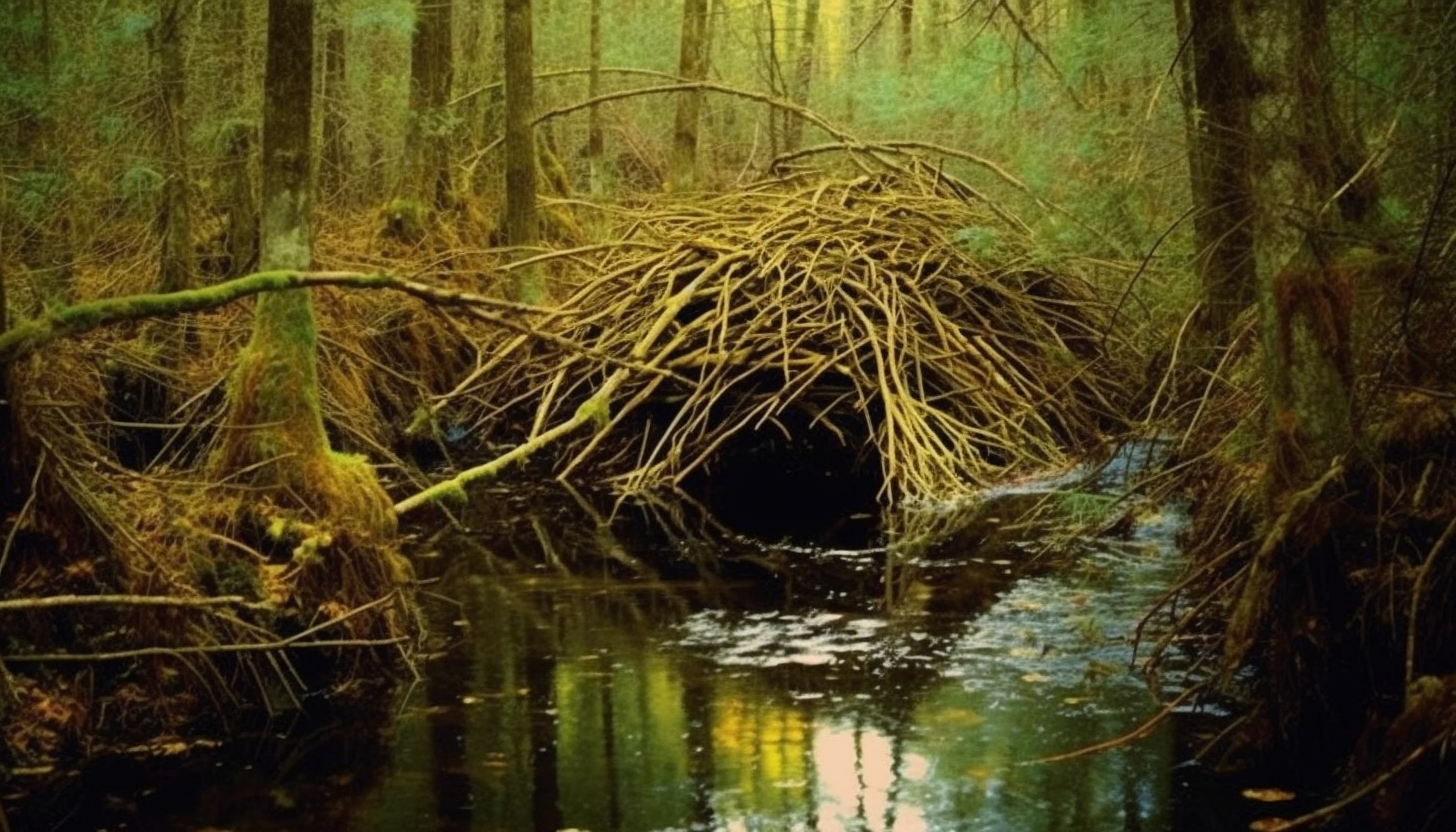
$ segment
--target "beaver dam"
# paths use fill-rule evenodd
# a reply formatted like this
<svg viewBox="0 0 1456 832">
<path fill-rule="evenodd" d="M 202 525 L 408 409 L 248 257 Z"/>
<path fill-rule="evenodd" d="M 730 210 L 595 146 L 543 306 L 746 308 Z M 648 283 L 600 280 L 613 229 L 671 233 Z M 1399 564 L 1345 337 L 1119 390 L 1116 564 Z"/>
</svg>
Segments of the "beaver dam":
<svg viewBox="0 0 1456 832">
<path fill-rule="evenodd" d="M 743 499 L 789 511 L 951 499 L 1012 477 L 1064 467 L 1120 426 L 1128 404 L 1126 356 L 1113 355 L 1107 307 L 1081 273 L 1041 252 L 1023 223 L 939 177 L 910 178 L 869 177 L 771 185 L 691 203 L 667 202 L 617 214 L 620 242 L 555 255 L 571 274 L 585 273 L 558 307 L 535 322 L 538 332 L 518 334 L 487 349 L 467 379 L 433 406 L 446 429 L 529 441 L 555 426 L 589 416 L 593 427 L 559 443 L 560 476 L 608 482 L 626 492 L 678 486 L 730 507 Z"/>
</svg>

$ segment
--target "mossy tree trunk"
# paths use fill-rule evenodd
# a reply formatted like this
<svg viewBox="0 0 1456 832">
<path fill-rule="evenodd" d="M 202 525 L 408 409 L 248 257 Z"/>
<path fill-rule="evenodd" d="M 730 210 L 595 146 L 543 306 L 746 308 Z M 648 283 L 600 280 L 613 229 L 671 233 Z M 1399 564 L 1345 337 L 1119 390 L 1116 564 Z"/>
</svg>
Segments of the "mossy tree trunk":
<svg viewBox="0 0 1456 832">
<path fill-rule="evenodd" d="M 1251 57 L 1241 29 L 1239 5 L 1225 0 L 1189 0 L 1189 18 L 1195 94 L 1196 143 L 1192 148 L 1195 243 L 1198 249 L 1197 270 L 1203 290 L 1201 329 L 1208 343 L 1226 343 L 1238 315 L 1253 303 L 1257 282 L 1252 213 L 1251 149 L 1254 78 Z"/>
<path fill-rule="evenodd" d="M 158 223 L 162 241 L 158 287 L 160 292 L 172 292 L 190 288 L 196 284 L 196 271 L 193 251 L 187 149 L 186 143 L 187 123 L 184 116 L 186 75 L 181 28 L 182 0 L 161 0 L 156 27 L 153 33 L 153 46 L 158 68 L 157 122 L 162 139 L 165 176 Z"/>
<path fill-rule="evenodd" d="M 417 0 L 416 18 L 411 51 L 411 85 L 410 89 L 411 137 L 408 146 L 413 158 L 410 177 L 415 198 L 423 205 L 438 209 L 450 208 L 455 200 L 450 170 L 448 102 L 453 81 L 453 0 Z"/>
<path fill-rule="evenodd" d="M 503 44 L 505 71 L 505 231 L 507 244 L 516 248 L 520 256 L 529 256 L 529 249 L 538 245 L 539 235 L 536 200 L 537 152 L 532 121 L 534 116 L 533 37 L 531 0 L 503 0 Z M 514 299 L 527 303 L 540 303 L 544 294 L 537 270 L 533 267 L 517 268 L 513 288 Z"/>
<path fill-rule="evenodd" d="M 1261 291 L 1261 312 L 1265 343 L 1274 453 L 1272 487 L 1275 495 L 1308 486 L 1324 473 L 1335 458 L 1351 453 L 1356 441 L 1352 402 L 1351 331 L 1354 285 L 1363 269 L 1359 258 L 1343 250 L 1365 224 L 1379 198 L 1379 183 L 1373 171 L 1359 171 L 1366 153 L 1339 112 L 1334 91 L 1335 67 L 1328 23 L 1327 0 L 1298 0 L 1293 11 L 1295 37 L 1289 44 L 1286 62 L 1295 90 L 1290 146 L 1303 180 L 1305 211 L 1299 219 L 1305 240 L 1302 252 Z"/>
<path fill-rule="evenodd" d="M 694 89 L 677 93 L 673 150 L 670 169 L 670 183 L 674 192 L 690 191 L 696 187 L 699 124 L 703 91 Z M 684 0 L 678 74 L 685 81 L 703 81 L 707 71 L 706 49 L 707 0 Z"/>
<path fill-rule="evenodd" d="M 389 500 L 366 463 L 332 453 L 321 414 L 317 365 L 317 335 L 310 290 L 292 289 L 263 294 L 256 303 L 251 339 L 241 355 L 230 388 L 230 410 L 215 463 L 220 476 L 262 487 L 281 504 L 301 502 L 311 517 L 339 520 L 356 536 L 366 539 L 394 532 Z M 260 267 L 265 270 L 307 270 L 311 264 L 309 217 L 311 174 L 311 124 L 314 0 L 269 0 L 263 131 L 263 186 Z"/>
</svg>

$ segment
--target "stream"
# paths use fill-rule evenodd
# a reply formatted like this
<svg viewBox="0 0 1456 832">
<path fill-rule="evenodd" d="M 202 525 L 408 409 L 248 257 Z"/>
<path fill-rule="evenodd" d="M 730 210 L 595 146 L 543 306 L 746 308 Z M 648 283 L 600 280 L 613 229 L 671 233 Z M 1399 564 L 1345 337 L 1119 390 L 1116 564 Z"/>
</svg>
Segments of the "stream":
<svg viewBox="0 0 1456 832">
<path fill-rule="evenodd" d="M 1056 762 L 1045 759 L 1125 736 L 1161 711 L 1144 678 L 1129 666 L 1134 629 L 1153 600 L 1178 580 L 1184 564 L 1174 541 L 1186 518 L 1177 506 L 1145 507 L 1106 536 L 1070 537 L 1067 522 L 1105 512 L 1147 448 L 1139 445 L 1093 475 L 1082 472 L 1000 491 L 976 507 L 903 513 L 887 523 L 856 515 L 812 545 L 739 538 L 690 501 L 633 502 L 565 490 L 497 486 L 475 493 L 464 528 L 415 541 L 432 652 L 382 729 L 355 724 L 274 725 L 157 783 L 126 765 L 96 771 L 11 822 L 48 829 L 257 830 L 744 832 L 795 830 L 822 832 L 1074 832 L 1231 829 L 1229 791 L 1186 763 L 1198 716 L 1176 714 L 1142 740 Z M 1165 660 L 1162 699 L 1177 695 L 1178 655 Z"/>
</svg>

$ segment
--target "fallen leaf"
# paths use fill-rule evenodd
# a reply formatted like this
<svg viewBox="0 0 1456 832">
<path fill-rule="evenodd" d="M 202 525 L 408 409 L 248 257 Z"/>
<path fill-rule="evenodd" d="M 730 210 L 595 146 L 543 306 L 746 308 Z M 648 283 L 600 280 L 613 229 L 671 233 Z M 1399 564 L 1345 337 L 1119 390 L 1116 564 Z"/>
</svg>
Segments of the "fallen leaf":
<svg viewBox="0 0 1456 832">
<path fill-rule="evenodd" d="M 1282 802 L 1293 800 L 1297 795 L 1292 792 L 1276 788 L 1248 788 L 1241 792 L 1242 796 L 1247 799 L 1262 802 Z"/>
<path fill-rule="evenodd" d="M 1042 683 L 1050 681 L 1051 677 L 1040 673 L 1032 672 L 1024 675 L 1020 678 L 1023 682 L 1032 683 Z"/>
</svg>

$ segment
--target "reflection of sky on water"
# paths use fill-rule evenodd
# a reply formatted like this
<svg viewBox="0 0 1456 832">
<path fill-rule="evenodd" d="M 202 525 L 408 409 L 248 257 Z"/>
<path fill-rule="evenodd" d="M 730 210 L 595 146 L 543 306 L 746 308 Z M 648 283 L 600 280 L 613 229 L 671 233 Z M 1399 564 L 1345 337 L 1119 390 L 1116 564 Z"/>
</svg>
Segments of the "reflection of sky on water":
<svg viewBox="0 0 1456 832">
<path fill-rule="evenodd" d="M 783 728 L 767 731 L 757 744 L 719 743 L 713 829 L 813 829 L 819 832 L 970 832 L 1167 829 L 1170 822 L 1172 733 L 1166 725 L 1141 743 L 1063 762 L 1036 761 L 1129 733 L 1158 709 L 1143 680 L 1128 669 L 1130 634 L 1147 602 L 1176 575 L 1180 563 L 1168 544 L 1182 520 L 1173 513 L 1146 516 L 1127 540 L 1085 553 L 1071 571 L 1016 581 L 977 618 L 937 630 L 927 615 L 899 619 L 817 612 L 801 614 L 700 612 L 683 623 L 677 644 L 733 672 L 724 697 L 736 703 L 756 696 L 764 713 L 786 707 L 812 740 L 797 747 L 803 779 L 781 780 Z M 757 776 L 803 796 L 806 806 L 786 807 L 748 800 L 738 782 Z M 737 704 L 715 715 L 733 725 L 742 720 Z"/>
<path fill-rule="evenodd" d="M 818 794 L 817 829 L 821 832 L 848 832 L 853 829 L 871 832 L 924 832 L 929 829 L 923 812 L 917 805 L 904 803 L 894 793 L 905 784 L 918 782 L 930 775 L 930 761 L 916 754 L 895 755 L 892 740 L 877 732 L 857 733 L 851 728 L 840 726 L 821 726 L 815 732 L 814 751 L 818 772 Z"/>
</svg>

